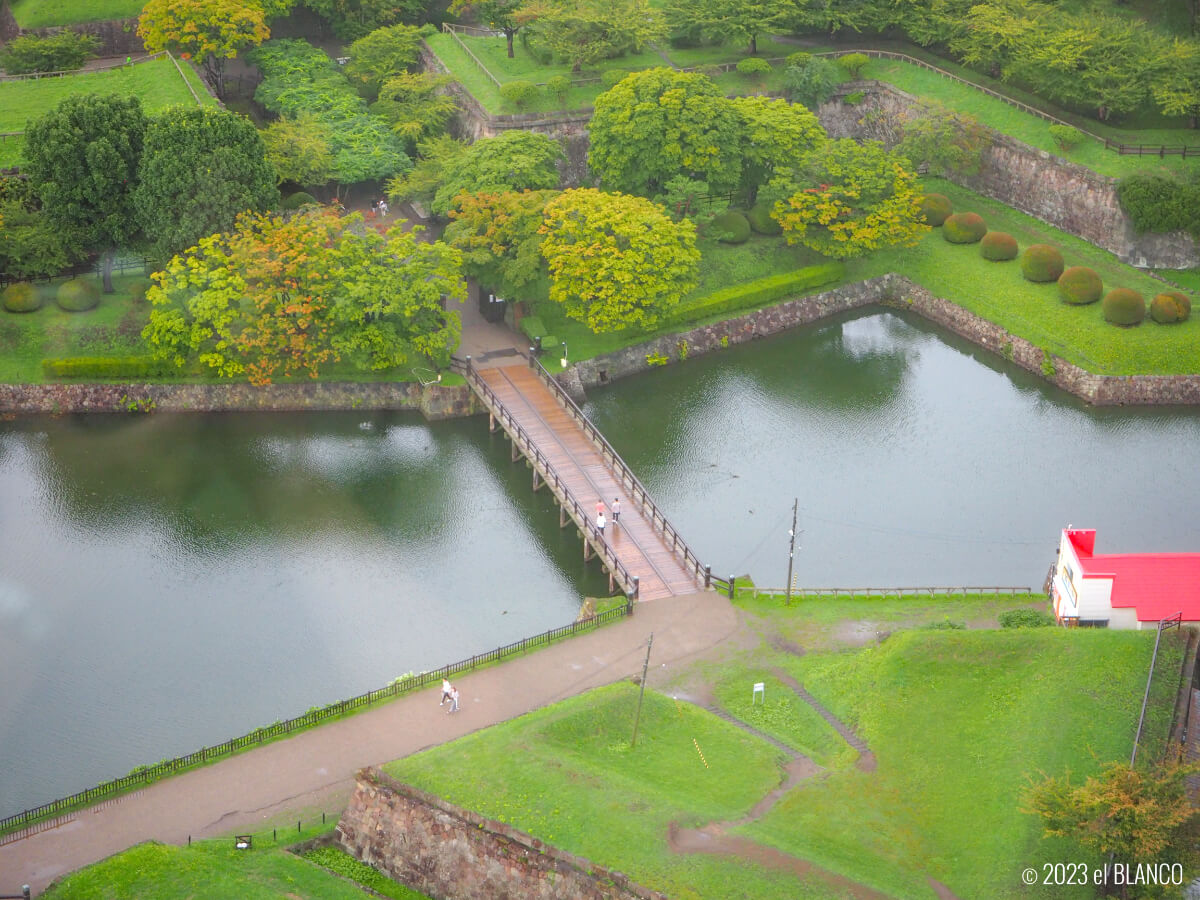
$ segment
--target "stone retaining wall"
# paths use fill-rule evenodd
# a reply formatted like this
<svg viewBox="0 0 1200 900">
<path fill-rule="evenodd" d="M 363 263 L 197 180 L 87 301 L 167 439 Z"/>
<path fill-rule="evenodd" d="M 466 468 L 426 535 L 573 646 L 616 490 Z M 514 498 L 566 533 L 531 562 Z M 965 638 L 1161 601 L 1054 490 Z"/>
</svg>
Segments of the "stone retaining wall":
<svg viewBox="0 0 1200 900">
<path fill-rule="evenodd" d="M 706 354 L 817 321 L 826 317 L 872 305 L 908 309 L 1039 376 L 1095 406 L 1200 404 L 1200 375 L 1158 376 L 1107 376 L 1094 374 L 1053 355 L 1054 377 L 1049 377 L 1042 367 L 1047 352 L 1030 341 L 1014 336 L 999 326 L 897 274 L 890 274 L 794 300 L 732 319 L 663 337 L 577 363 L 559 378 L 577 401 L 587 388 L 656 368 L 646 357 L 667 357 L 667 365 L 676 364 L 683 358 Z"/>
<path fill-rule="evenodd" d="M 138 21 L 135 17 L 129 19 L 101 21 L 65 26 L 70 30 L 80 33 L 91 34 L 100 40 L 100 46 L 96 53 L 97 57 L 141 56 L 145 54 L 145 48 L 136 30 Z M 63 30 L 63 27 L 45 27 L 24 30 L 23 34 L 32 34 L 44 37 Z"/>
<path fill-rule="evenodd" d="M 12 40 L 20 34 L 20 29 L 9 7 L 7 0 L 0 0 L 0 43 L 6 42 Z"/>
<path fill-rule="evenodd" d="M 623 900 L 666 900 L 665 896 L 641 887 L 622 874 L 596 866 L 584 858 L 569 854 L 515 829 L 459 807 L 393 779 L 371 767 L 358 773 L 356 790 L 337 827 L 334 841 L 345 851 L 397 881 L 435 898 L 464 900 L 600 900 L 614 897 Z"/>
<path fill-rule="evenodd" d="M 1137 234 L 1117 198 L 1117 180 L 995 132 L 992 145 L 984 153 L 980 172 L 975 175 L 953 175 L 951 180 L 1082 238 L 1117 255 L 1122 261 L 1139 267 L 1186 268 L 1200 265 L 1200 244 L 1186 232 Z M 819 119 L 831 136 L 879 139 L 891 147 L 898 140 L 903 122 L 921 100 L 885 82 L 866 81 L 841 86 L 831 101 L 818 107 Z M 859 104 L 846 104 L 841 99 L 854 90 L 865 94 Z"/>
<path fill-rule="evenodd" d="M 28 385 L 0 384 L 0 414 L 57 414 L 99 412 L 194 412 L 360 410 L 420 410 L 428 420 L 462 417 L 482 411 L 467 385 L 447 386 L 410 383 L 326 383 L 314 382 L 257 387 L 247 384 L 62 384 Z"/>
</svg>

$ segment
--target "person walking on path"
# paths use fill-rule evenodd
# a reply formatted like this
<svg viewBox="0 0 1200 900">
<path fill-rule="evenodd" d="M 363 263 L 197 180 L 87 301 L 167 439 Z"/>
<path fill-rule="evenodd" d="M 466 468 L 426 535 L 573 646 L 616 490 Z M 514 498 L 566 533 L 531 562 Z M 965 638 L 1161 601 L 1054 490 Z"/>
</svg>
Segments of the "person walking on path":
<svg viewBox="0 0 1200 900">
<path fill-rule="evenodd" d="M 451 704 L 448 714 L 458 711 L 459 707 L 459 692 L 457 688 L 451 687 L 450 693 L 449 693 Z"/>
<path fill-rule="evenodd" d="M 443 678 L 442 683 L 442 696 L 439 705 L 444 705 L 448 699 L 451 699 L 452 693 L 452 685 L 447 679 Z"/>
<path fill-rule="evenodd" d="M 614 497 L 612 504 L 612 517 L 614 525 L 618 524 L 621 509 L 620 508 L 620 501 L 618 497 Z"/>
<path fill-rule="evenodd" d="M 597 525 L 600 535 L 603 536 L 606 524 L 606 519 L 603 511 L 600 511 L 597 516 Z"/>
<path fill-rule="evenodd" d="M 378 206 L 381 218 L 385 219 L 388 213 L 389 209 L 386 199 L 380 199 Z"/>
<path fill-rule="evenodd" d="M 605 513 L 605 505 L 602 499 L 598 499 L 596 505 L 596 514 L 598 519 L 601 516 Z"/>
</svg>

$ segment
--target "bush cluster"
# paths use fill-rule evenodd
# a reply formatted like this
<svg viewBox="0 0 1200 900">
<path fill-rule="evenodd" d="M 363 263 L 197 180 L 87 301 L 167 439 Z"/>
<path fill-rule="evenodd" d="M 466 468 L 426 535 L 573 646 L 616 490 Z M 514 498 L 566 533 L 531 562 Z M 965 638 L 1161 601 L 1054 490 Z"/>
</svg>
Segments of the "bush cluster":
<svg viewBox="0 0 1200 900">
<path fill-rule="evenodd" d="M 1098 301 L 1103 293 L 1103 284 L 1100 275 L 1089 267 L 1081 266 L 1073 266 L 1064 270 L 1058 279 L 1057 284 L 1060 295 L 1065 302 L 1076 305 L 1083 305 Z"/>
<path fill-rule="evenodd" d="M 1051 124 L 1048 129 L 1052 138 L 1060 149 L 1068 151 L 1078 145 L 1084 138 L 1083 132 L 1076 128 L 1069 125 Z"/>
<path fill-rule="evenodd" d="M 838 57 L 837 63 L 847 74 L 851 79 L 858 79 L 862 71 L 870 60 L 865 53 L 851 53 Z"/>
<path fill-rule="evenodd" d="M 1005 611 L 999 615 L 999 622 L 1002 628 L 1045 627 L 1055 624 L 1055 617 L 1048 612 L 1026 608 Z"/>
<path fill-rule="evenodd" d="M 537 86 L 529 81 L 521 80 L 516 80 L 501 85 L 499 92 L 503 100 L 519 109 L 523 109 L 535 101 L 538 97 L 540 92 Z"/>
<path fill-rule="evenodd" d="M 1128 214 L 1135 229 L 1140 232 L 1165 233 L 1175 231 L 1187 231 L 1196 236 L 1200 236 L 1200 185 L 1184 183 L 1168 177 L 1153 175 L 1134 175 L 1123 179 L 1118 186 L 1118 196 L 1122 209 Z"/>
<path fill-rule="evenodd" d="M 1141 324 L 1147 311 L 1145 301 L 1141 294 L 1131 289 L 1123 288 L 1114 288 L 1103 298 L 1103 313 L 1106 320 L 1115 325 L 1130 326 Z"/>
<path fill-rule="evenodd" d="M 1028 280 L 1035 283 L 1050 282 L 1056 282 L 1064 271 L 1065 263 L 1061 252 L 1055 247 L 1045 244 L 1033 244 L 1021 255 L 1021 268 L 1023 276 Z"/>
<path fill-rule="evenodd" d="M 35 286 L 28 282 L 15 282 L 6 287 L 1 295 L 4 308 L 10 312 L 16 313 L 31 312 L 40 309 L 42 305 L 42 299 Z"/>
<path fill-rule="evenodd" d="M 844 265 L 839 262 L 829 262 L 727 288 L 683 302 L 670 313 L 663 324 L 687 322 L 704 317 L 723 315 L 753 306 L 762 306 L 785 297 L 822 285 L 842 280 L 845 273 Z"/>
<path fill-rule="evenodd" d="M 736 66 L 736 71 L 740 74 L 754 80 L 760 79 L 771 73 L 772 69 L 771 65 L 764 59 L 757 57 L 745 57 L 738 62 Z"/>
<path fill-rule="evenodd" d="M 980 243 L 980 253 L 983 258 L 992 261 L 1007 261 L 1015 259 L 1018 253 L 1018 242 L 1013 236 L 1004 232 L 990 231 L 985 234 Z"/>
<path fill-rule="evenodd" d="M 936 193 L 925 194 L 921 201 L 921 214 L 925 223 L 933 227 L 940 227 L 953 212 L 952 202 L 944 195 Z"/>
<path fill-rule="evenodd" d="M 975 243 L 980 241 L 987 232 L 987 227 L 982 217 L 972 212 L 952 214 L 945 219 L 942 226 L 944 239 L 950 243 L 959 244 Z"/>
<path fill-rule="evenodd" d="M 177 371 L 170 363 L 147 356 L 139 357 L 79 357 L 42 359 L 42 367 L 45 375 L 52 378 L 152 378 L 173 374 Z"/>
<path fill-rule="evenodd" d="M 1172 324 L 1184 321 L 1190 316 L 1191 303 L 1188 297 L 1179 291 L 1166 291 L 1156 295 L 1151 301 L 1149 310 L 1151 318 L 1158 324 Z"/>
<path fill-rule="evenodd" d="M 741 244 L 749 239 L 751 227 L 745 214 L 735 210 L 728 210 L 713 218 L 708 228 L 709 232 L 722 243 Z"/>
<path fill-rule="evenodd" d="M 292 211 L 297 210 L 306 205 L 317 204 L 319 201 L 309 193 L 302 191 L 297 191 L 283 199 L 281 203 L 281 209 L 288 211 Z"/>
<path fill-rule="evenodd" d="M 35 34 L 23 34 L 10 41 L 0 54 L 0 66 L 9 74 L 43 73 L 61 71 L 72 71 L 78 69 L 100 49 L 101 41 L 95 36 L 65 29 L 43 37 Z"/>
<path fill-rule="evenodd" d="M 96 307 L 100 301 L 100 290 L 93 280 L 78 278 L 69 280 L 60 285 L 57 291 L 55 300 L 60 309 L 70 312 L 80 312 L 90 310 Z"/>
<path fill-rule="evenodd" d="M 759 234 L 773 236 L 782 234 L 782 226 L 771 215 L 773 205 L 764 201 L 759 201 L 754 204 L 745 216 L 752 230 Z"/>
</svg>

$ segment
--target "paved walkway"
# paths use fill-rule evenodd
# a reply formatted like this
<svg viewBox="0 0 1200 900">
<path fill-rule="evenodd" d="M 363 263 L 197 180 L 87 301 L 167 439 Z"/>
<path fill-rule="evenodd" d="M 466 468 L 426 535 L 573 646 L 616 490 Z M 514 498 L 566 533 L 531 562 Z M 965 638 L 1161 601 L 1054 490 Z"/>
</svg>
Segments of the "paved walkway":
<svg viewBox="0 0 1200 900">
<path fill-rule="evenodd" d="M 363 766 L 402 757 L 598 686 L 640 674 L 648 634 L 654 633 L 650 683 L 730 638 L 738 629 L 738 616 L 723 596 L 708 592 L 638 604 L 632 618 L 459 679 L 463 709 L 452 717 L 438 706 L 439 689 L 433 688 L 150 786 L 142 791 L 73 815 L 60 826 L 0 846 L 0 888 L 29 883 L 37 893 L 56 877 L 106 857 L 147 839 L 182 845 L 189 838 L 224 836 L 239 829 L 254 830 L 287 811 L 313 807 L 332 812 L 343 810 L 352 791 L 354 773 Z"/>
</svg>

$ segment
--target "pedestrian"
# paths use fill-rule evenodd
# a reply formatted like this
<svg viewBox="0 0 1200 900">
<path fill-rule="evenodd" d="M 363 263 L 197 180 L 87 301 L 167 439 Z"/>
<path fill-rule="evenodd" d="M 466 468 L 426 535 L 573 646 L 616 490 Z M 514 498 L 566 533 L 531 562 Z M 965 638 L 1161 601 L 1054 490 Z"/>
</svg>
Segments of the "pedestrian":
<svg viewBox="0 0 1200 900">
<path fill-rule="evenodd" d="M 597 514 L 597 526 L 600 534 L 603 535 L 605 530 L 606 520 L 604 513 L 602 511 Z"/>
<path fill-rule="evenodd" d="M 596 503 L 596 513 L 597 517 L 603 515 L 605 511 L 605 505 L 602 499 L 598 499 Z"/>
<path fill-rule="evenodd" d="M 450 700 L 452 693 L 452 684 L 445 678 L 442 679 L 442 697 L 439 706 L 444 705 L 449 698 Z"/>
<path fill-rule="evenodd" d="M 615 497 L 614 498 L 611 509 L 612 509 L 612 517 L 614 525 L 619 522 L 620 510 L 620 502 L 619 498 Z"/>
<path fill-rule="evenodd" d="M 459 707 L 459 690 L 453 686 L 450 691 L 450 697 L 451 705 L 448 714 L 458 711 Z"/>
<path fill-rule="evenodd" d="M 386 218 L 389 208 L 385 198 L 379 201 L 379 210 L 382 218 Z"/>
</svg>

